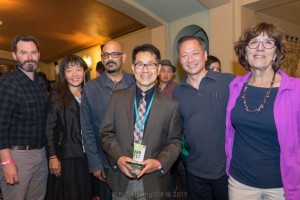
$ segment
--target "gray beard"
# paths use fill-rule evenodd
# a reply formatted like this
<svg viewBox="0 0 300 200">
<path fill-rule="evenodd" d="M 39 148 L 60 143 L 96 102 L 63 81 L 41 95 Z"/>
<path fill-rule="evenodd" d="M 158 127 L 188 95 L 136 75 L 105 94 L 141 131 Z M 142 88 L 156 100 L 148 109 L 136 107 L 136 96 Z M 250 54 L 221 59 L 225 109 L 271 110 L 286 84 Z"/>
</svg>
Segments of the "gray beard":
<svg viewBox="0 0 300 200">
<path fill-rule="evenodd" d="M 18 66 L 22 69 L 27 72 L 33 72 L 37 69 L 37 65 L 38 66 L 36 61 L 32 61 L 35 63 L 32 63 L 28 64 L 28 61 L 24 61 L 23 63 L 19 63 Z M 31 60 L 30 62 L 32 62 Z"/>
</svg>

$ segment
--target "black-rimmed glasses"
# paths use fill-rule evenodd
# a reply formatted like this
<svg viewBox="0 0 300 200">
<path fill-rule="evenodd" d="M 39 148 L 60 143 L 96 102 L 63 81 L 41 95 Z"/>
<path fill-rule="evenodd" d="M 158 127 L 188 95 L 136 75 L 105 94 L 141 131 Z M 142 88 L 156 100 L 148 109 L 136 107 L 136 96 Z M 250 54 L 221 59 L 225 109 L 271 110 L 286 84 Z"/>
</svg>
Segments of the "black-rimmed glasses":
<svg viewBox="0 0 300 200">
<path fill-rule="evenodd" d="M 247 46 L 251 49 L 256 49 L 261 43 L 265 49 L 271 49 L 275 46 L 276 42 L 275 40 L 271 40 L 267 39 L 268 40 L 261 40 L 263 41 L 257 40 L 253 40 L 249 41 L 249 42 Z"/>
<path fill-rule="evenodd" d="M 105 52 L 101 54 L 101 57 L 106 59 L 107 58 L 110 56 L 113 58 L 117 58 L 124 53 L 117 52 L 113 52 L 109 53 Z"/>
<path fill-rule="evenodd" d="M 136 69 L 141 70 L 145 67 L 148 69 L 152 70 L 153 69 L 157 67 L 159 65 L 156 63 L 145 63 L 147 64 L 143 63 L 137 62 L 139 63 L 135 63 L 134 66 Z"/>
</svg>

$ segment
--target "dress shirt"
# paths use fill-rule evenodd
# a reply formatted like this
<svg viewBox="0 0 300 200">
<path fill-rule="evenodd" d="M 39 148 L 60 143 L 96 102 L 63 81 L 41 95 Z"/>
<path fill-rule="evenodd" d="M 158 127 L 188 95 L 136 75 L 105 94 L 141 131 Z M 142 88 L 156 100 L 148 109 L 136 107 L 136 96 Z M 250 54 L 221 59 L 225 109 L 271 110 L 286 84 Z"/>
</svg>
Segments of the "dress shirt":
<svg viewBox="0 0 300 200">
<path fill-rule="evenodd" d="M 0 125 L 0 149 L 9 148 L 10 145 L 44 145 L 44 139 L 42 131 L 42 125 L 44 117 L 45 104 L 47 93 L 45 82 L 36 72 L 34 76 L 34 80 L 32 80 L 18 68 L 13 73 L 0 79 Z"/>
<path fill-rule="evenodd" d="M 187 168 L 188 172 L 196 176 L 208 179 L 218 179 L 225 174 L 225 169 L 226 159 L 224 146 L 225 142 L 225 125 L 226 107 L 229 95 L 229 84 L 233 78 L 233 74 L 229 74 L 210 71 L 201 79 L 199 90 L 187 83 L 187 76 L 173 92 L 173 99 L 177 100 L 180 104 L 180 111 L 183 121 L 183 131 L 185 138 L 185 144 L 189 154 L 187 160 Z"/>
<path fill-rule="evenodd" d="M 151 100 L 155 90 L 155 87 L 152 87 L 152 88 L 146 91 L 145 90 L 146 96 L 145 95 L 146 105 L 146 113 L 149 106 Z M 143 97 L 142 95 L 142 91 L 137 85 L 136 90 L 136 97 L 137 107 L 139 106 L 139 102 L 141 101 Z M 144 129 L 144 134 L 145 132 L 148 119 L 145 120 Z M 135 115 L 134 122 L 135 122 L 136 117 Z"/>
</svg>

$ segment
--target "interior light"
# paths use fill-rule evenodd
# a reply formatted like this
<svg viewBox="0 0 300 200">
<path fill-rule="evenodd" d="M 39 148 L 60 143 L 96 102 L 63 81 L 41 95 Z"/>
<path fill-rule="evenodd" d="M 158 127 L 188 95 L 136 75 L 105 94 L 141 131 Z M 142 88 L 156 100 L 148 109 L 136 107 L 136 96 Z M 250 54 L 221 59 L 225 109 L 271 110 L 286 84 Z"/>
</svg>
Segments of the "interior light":
<svg viewBox="0 0 300 200">
<path fill-rule="evenodd" d="M 87 56 L 85 55 L 84 54 L 83 59 L 86 63 L 89 68 L 91 69 L 92 63 L 92 61 L 91 56 Z"/>
</svg>

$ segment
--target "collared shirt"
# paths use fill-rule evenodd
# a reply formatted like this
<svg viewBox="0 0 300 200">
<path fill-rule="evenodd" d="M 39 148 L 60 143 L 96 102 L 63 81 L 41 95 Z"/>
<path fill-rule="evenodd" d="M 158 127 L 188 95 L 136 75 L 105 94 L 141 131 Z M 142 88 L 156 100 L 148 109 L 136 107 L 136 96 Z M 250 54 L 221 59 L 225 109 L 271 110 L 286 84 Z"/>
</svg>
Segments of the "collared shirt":
<svg viewBox="0 0 300 200">
<path fill-rule="evenodd" d="M 103 169 L 103 167 L 108 167 L 109 165 L 105 155 L 99 141 L 99 130 L 103 119 L 107 104 L 112 93 L 116 89 L 120 89 L 129 87 L 135 85 L 135 80 L 133 75 L 124 72 L 122 80 L 117 83 L 118 84 L 117 88 L 112 87 L 106 72 L 99 77 L 88 82 L 85 86 L 83 90 L 80 112 L 81 124 L 83 140 L 88 159 L 90 172 L 92 172 Z"/>
<path fill-rule="evenodd" d="M 201 81 L 199 89 L 197 89 L 188 84 L 185 78 L 173 92 L 173 99 L 177 100 L 180 104 L 180 111 L 183 121 L 183 132 L 185 136 L 185 141 L 186 147 L 189 152 L 187 160 L 187 170 L 191 173 L 199 177 L 210 179 L 217 179 L 225 174 L 225 163 L 226 159 L 224 146 L 225 142 L 225 123 L 226 107 L 229 95 L 229 83 L 233 78 L 233 74 L 228 74 L 210 71 L 206 75 Z"/>
<path fill-rule="evenodd" d="M 125 88 L 127 87 L 125 79 L 122 78 L 119 82 L 115 82 L 109 78 L 106 74 L 108 72 L 104 72 L 105 75 L 104 78 L 107 85 L 111 90 L 112 91 L 114 91 L 120 89 Z"/>
<path fill-rule="evenodd" d="M 145 97 L 146 103 L 146 109 L 147 109 L 152 98 L 153 94 L 155 90 L 155 87 L 150 88 L 149 90 L 145 91 L 146 95 Z M 137 105 L 138 107 L 139 103 L 141 100 L 143 96 L 142 95 L 142 91 L 137 85 L 136 90 L 136 97 Z"/>
<path fill-rule="evenodd" d="M 145 91 L 146 95 L 145 97 L 146 103 L 146 112 L 148 108 L 153 95 L 155 91 L 155 87 L 153 87 L 149 89 L 150 90 Z M 143 98 L 142 94 L 142 90 L 137 86 L 136 87 L 136 96 L 137 108 L 139 104 L 139 103 L 142 99 Z M 148 119 L 146 119 L 145 123 L 144 132 L 145 132 Z M 133 119 L 136 119 L 136 115 L 135 118 Z"/>
<path fill-rule="evenodd" d="M 35 73 L 35 77 L 33 81 L 24 73 L 19 69 L 17 68 L 13 73 L 0 79 L 0 149 L 9 148 L 10 145 L 44 145 L 44 139 L 42 131 L 42 125 L 44 117 L 45 104 L 47 93 L 46 85 L 43 79 Z"/>
<path fill-rule="evenodd" d="M 171 98 L 172 96 L 173 90 L 179 85 L 175 82 L 173 81 L 169 81 L 171 82 L 167 83 L 166 87 L 162 89 L 159 87 L 159 82 L 157 85 L 158 90 L 165 95 Z"/>
</svg>

